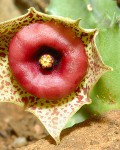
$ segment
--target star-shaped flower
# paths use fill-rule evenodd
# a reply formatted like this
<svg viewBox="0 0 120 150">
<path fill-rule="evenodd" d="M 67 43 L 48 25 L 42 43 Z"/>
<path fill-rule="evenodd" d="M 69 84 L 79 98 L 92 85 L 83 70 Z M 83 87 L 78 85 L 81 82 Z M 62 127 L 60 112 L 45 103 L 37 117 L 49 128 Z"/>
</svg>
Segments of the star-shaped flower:
<svg viewBox="0 0 120 150">
<path fill-rule="evenodd" d="M 65 126 L 70 118 L 85 104 L 90 104 L 91 100 L 89 96 L 90 91 L 95 84 L 101 76 L 103 74 L 112 69 L 105 65 L 102 61 L 95 44 L 95 38 L 97 34 L 97 30 L 95 29 L 90 30 L 79 27 L 79 20 L 73 20 L 66 18 L 51 16 L 38 12 L 34 8 L 30 8 L 28 13 L 22 16 L 12 20 L 4 22 L 0 24 L 0 102 L 9 102 L 14 103 L 20 106 L 25 108 L 25 110 L 30 112 L 34 114 L 41 122 L 45 127 L 51 136 L 55 139 L 56 143 L 60 143 L 60 134 L 62 130 Z M 9 66 L 8 57 L 8 49 L 10 41 L 19 30 L 25 26 L 38 22 L 49 22 L 54 22 L 58 24 L 62 24 L 65 28 L 69 28 L 75 33 L 76 37 L 80 38 L 84 44 L 84 48 L 88 59 L 88 66 L 86 75 L 73 92 L 64 98 L 59 99 L 53 101 L 39 98 L 32 95 L 26 91 L 18 84 L 13 75 Z M 17 54 L 17 49 L 16 52 Z M 49 87 L 49 82 L 48 85 Z"/>
</svg>

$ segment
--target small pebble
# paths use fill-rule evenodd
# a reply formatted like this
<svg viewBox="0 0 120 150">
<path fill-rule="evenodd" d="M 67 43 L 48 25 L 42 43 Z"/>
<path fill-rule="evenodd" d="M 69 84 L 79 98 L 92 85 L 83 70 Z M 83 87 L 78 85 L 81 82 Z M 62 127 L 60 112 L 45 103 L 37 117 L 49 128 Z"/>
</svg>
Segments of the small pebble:
<svg viewBox="0 0 120 150">
<path fill-rule="evenodd" d="M 43 130 L 41 126 L 37 124 L 33 127 L 33 128 L 37 135 L 38 134 L 43 134 L 44 131 Z"/>
<path fill-rule="evenodd" d="M 0 131 L 0 137 L 5 138 L 9 137 L 8 136 L 8 134 L 4 131 Z"/>
<path fill-rule="evenodd" d="M 75 139 L 72 139 L 73 142 Z"/>
<path fill-rule="evenodd" d="M 12 145 L 12 146 L 18 148 L 16 147 L 21 147 L 27 145 L 27 141 L 25 137 L 19 137 L 15 139 Z"/>
</svg>

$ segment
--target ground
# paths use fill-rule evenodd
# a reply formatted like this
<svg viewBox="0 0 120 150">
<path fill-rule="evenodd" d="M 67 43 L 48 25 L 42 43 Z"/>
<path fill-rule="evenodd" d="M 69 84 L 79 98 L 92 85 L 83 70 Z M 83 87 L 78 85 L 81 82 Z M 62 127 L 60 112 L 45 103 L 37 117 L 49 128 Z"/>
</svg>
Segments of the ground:
<svg viewBox="0 0 120 150">
<path fill-rule="evenodd" d="M 120 150 L 120 118 L 119 120 L 120 115 L 120 111 L 112 111 L 103 115 L 94 117 L 82 123 L 78 124 L 71 128 L 67 129 L 65 129 L 62 133 L 61 137 L 61 141 L 60 145 L 55 145 L 54 141 L 52 140 L 50 136 L 47 137 L 31 144 L 28 146 L 17 149 L 18 150 L 41 150 L 39 149 L 46 150 L 55 150 Z"/>
<path fill-rule="evenodd" d="M 13 104 L 6 103 L 2 104 L 0 104 L 0 150 L 35 150 L 39 149 L 46 150 L 98 150 L 120 150 L 120 110 L 116 111 L 112 111 L 102 115 L 94 117 L 80 124 L 74 126 L 74 127 L 67 129 L 64 130 L 61 135 L 61 141 L 60 145 L 55 145 L 54 141 L 50 136 L 46 136 L 46 132 L 36 117 L 31 114 L 27 112 L 26 112 L 19 107 Z M 3 21 L 16 17 L 26 12 L 26 9 L 32 6 L 36 7 L 36 9 L 43 11 L 46 4 L 45 2 L 48 2 L 48 0 L 30 0 L 32 1 L 26 0 L 0 0 L 0 22 Z"/>
<path fill-rule="evenodd" d="M 43 127 L 41 125 L 38 119 L 30 113 L 26 112 L 18 106 L 14 105 L 15 104 L 5 103 L 0 103 L 0 150 L 13 150 L 17 148 L 22 146 L 27 145 L 31 142 L 37 141 L 37 140 L 42 138 L 46 136 L 45 131 Z"/>
<path fill-rule="evenodd" d="M 56 145 L 54 141 L 50 136 L 46 136 L 46 132 L 36 117 L 31 114 L 24 111 L 19 107 L 13 104 L 6 103 L 2 103 L 1 105 L 0 103 L 0 150 L 35 150 L 39 149 L 46 150 L 58 150 L 120 150 L 120 118 L 119 120 L 120 114 L 120 110 L 116 111 L 112 111 L 99 116 L 96 116 L 82 123 L 78 124 L 71 128 L 67 129 L 64 130 L 61 135 L 61 141 L 60 145 Z M 28 145 L 25 147 L 23 146 Z M 17 148 L 20 147 L 22 148 Z"/>
</svg>

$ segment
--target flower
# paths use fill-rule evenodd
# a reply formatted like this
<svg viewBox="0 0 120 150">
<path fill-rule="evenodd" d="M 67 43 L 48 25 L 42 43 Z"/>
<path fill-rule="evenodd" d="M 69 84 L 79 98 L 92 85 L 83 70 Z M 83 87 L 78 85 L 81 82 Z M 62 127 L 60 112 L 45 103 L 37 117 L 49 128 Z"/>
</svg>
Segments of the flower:
<svg viewBox="0 0 120 150">
<path fill-rule="evenodd" d="M 88 62 L 83 43 L 79 37 L 76 37 L 76 34 L 68 27 L 65 28 L 62 24 L 56 23 L 52 21 L 45 22 L 40 22 L 34 23 L 22 28 L 19 32 L 17 32 L 10 42 L 8 51 L 9 53 L 8 57 L 9 59 L 9 64 L 14 75 L 16 79 L 24 89 L 35 96 L 39 98 L 43 98 L 49 100 L 57 100 L 67 96 L 77 87 L 86 74 L 88 66 Z"/>
<path fill-rule="evenodd" d="M 51 16 L 38 12 L 34 8 L 30 8 L 27 14 L 20 17 L 0 24 L 0 68 L 1 66 L 0 73 L 0 102 L 11 102 L 23 107 L 28 111 L 34 114 L 40 120 L 47 130 L 51 136 L 55 139 L 56 143 L 59 143 L 60 141 L 59 137 L 62 130 L 68 121 L 83 105 L 92 103 L 89 97 L 90 91 L 96 82 L 97 82 L 101 75 L 111 69 L 111 68 L 107 66 L 103 63 L 99 54 L 96 48 L 95 41 L 95 36 L 97 35 L 97 31 L 93 29 L 94 30 L 87 30 L 83 29 L 78 26 L 80 20 L 73 20 L 66 18 Z M 50 100 L 38 98 L 27 92 L 22 88 L 19 85 L 11 72 L 9 65 L 12 62 L 8 62 L 8 48 L 11 49 L 10 41 L 15 35 L 19 30 L 25 26 L 29 26 L 29 24 L 33 24 L 40 23 L 54 22 L 54 24 L 63 26 L 67 31 L 67 29 L 72 30 L 77 37 L 82 41 L 87 58 L 87 73 L 86 68 L 83 75 L 80 81 L 79 85 L 77 85 L 71 93 L 65 97 L 57 100 L 52 101 Z M 17 55 L 17 49 L 16 52 Z M 42 59 L 43 61 L 43 56 Z M 41 62 L 41 57 L 40 60 Z"/>
</svg>

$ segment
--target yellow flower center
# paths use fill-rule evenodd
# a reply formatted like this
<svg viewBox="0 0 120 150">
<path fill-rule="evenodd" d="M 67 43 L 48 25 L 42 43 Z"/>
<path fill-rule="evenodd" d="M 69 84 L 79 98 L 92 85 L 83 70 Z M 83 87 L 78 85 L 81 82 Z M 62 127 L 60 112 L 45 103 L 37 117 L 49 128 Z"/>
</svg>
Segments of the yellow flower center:
<svg viewBox="0 0 120 150">
<path fill-rule="evenodd" d="M 45 54 L 41 56 L 39 60 L 39 62 L 42 68 L 44 69 L 48 69 L 53 67 L 54 59 L 50 54 Z"/>
</svg>

